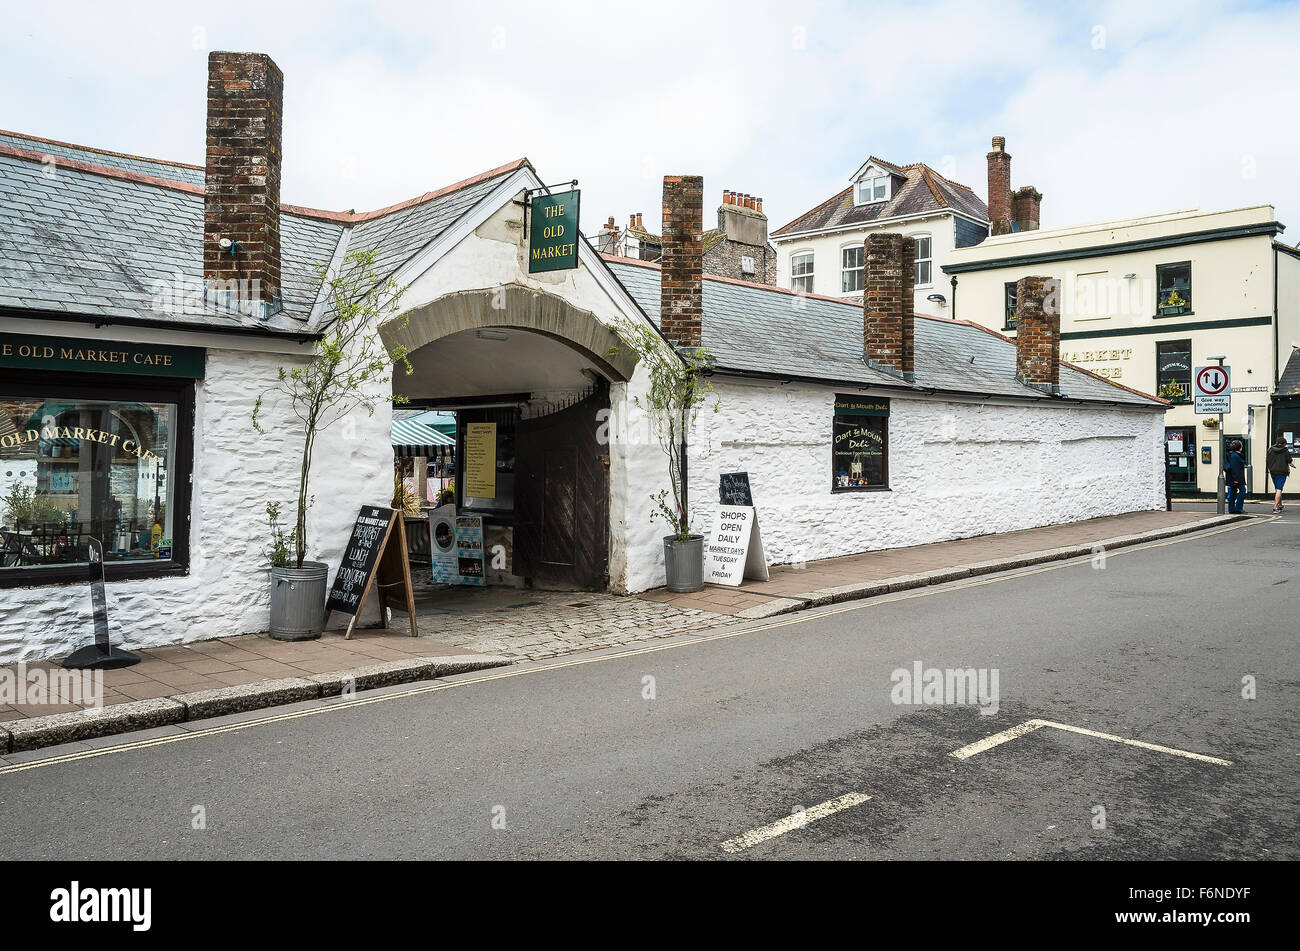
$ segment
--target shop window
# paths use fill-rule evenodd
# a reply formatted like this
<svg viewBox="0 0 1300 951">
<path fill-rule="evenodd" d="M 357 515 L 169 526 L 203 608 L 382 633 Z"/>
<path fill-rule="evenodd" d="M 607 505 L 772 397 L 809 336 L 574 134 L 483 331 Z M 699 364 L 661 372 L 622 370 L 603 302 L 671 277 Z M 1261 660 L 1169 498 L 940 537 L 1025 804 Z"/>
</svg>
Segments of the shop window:
<svg viewBox="0 0 1300 951">
<path fill-rule="evenodd" d="M 888 433 L 889 399 L 836 395 L 832 429 L 832 492 L 882 490 L 888 489 Z"/>
<path fill-rule="evenodd" d="M 812 293 L 814 288 L 814 256 L 812 252 L 804 252 L 791 256 L 791 289 L 797 292 Z"/>
<path fill-rule="evenodd" d="M 1176 403 L 1190 402 L 1192 385 L 1192 359 L 1190 338 L 1185 340 L 1163 341 L 1156 343 L 1157 377 L 1157 395 Z"/>
<path fill-rule="evenodd" d="M 193 393 L 192 383 L 142 387 L 136 380 L 116 385 L 104 378 L 85 384 L 51 383 L 48 375 L 38 382 L 5 381 L 0 390 L 0 584 L 27 584 L 85 579 L 92 538 L 102 544 L 106 575 L 128 577 L 184 570 L 188 546 L 188 519 Z"/>
<path fill-rule="evenodd" d="M 862 293 L 864 286 L 864 265 L 863 261 L 864 247 L 859 244 L 842 249 L 842 293 Z"/>
<path fill-rule="evenodd" d="M 931 237 L 927 235 L 916 235 L 915 240 L 915 286 L 928 286 L 932 284 L 932 268 Z"/>
<path fill-rule="evenodd" d="M 1157 266 L 1157 317 L 1184 315 L 1192 313 L 1191 274 L 1191 262 L 1182 262 Z"/>
<path fill-rule="evenodd" d="M 1012 330 L 1016 327 L 1017 282 L 1012 281 L 1004 283 L 1004 329 Z"/>
</svg>

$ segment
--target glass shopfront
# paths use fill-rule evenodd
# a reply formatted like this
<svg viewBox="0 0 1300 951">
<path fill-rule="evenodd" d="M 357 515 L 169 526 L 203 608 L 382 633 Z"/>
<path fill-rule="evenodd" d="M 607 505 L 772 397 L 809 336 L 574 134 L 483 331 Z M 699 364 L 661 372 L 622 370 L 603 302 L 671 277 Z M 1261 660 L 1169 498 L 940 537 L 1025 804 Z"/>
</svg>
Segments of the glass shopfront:
<svg viewBox="0 0 1300 951">
<path fill-rule="evenodd" d="M 36 584 L 84 578 L 91 538 L 103 546 L 106 575 L 128 577 L 184 571 L 187 558 L 194 383 L 187 381 L 9 371 L 0 383 L 0 584 Z"/>
<path fill-rule="evenodd" d="M 890 404 L 889 399 L 836 395 L 832 428 L 832 491 L 852 491 L 883 490 L 888 488 L 888 423 Z"/>
</svg>

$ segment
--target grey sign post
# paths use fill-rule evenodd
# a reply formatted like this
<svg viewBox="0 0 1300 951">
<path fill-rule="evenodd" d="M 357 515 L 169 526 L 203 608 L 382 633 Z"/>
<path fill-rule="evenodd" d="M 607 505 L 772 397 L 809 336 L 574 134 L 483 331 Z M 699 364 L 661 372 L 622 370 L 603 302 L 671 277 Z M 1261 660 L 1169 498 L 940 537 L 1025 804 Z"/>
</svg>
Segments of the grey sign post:
<svg viewBox="0 0 1300 951">
<path fill-rule="evenodd" d="M 62 666 L 66 669 L 114 669 L 134 665 L 140 661 L 139 656 L 111 646 L 107 614 L 102 544 L 98 539 L 90 538 L 88 544 L 89 551 L 88 568 L 93 617 L 94 643 L 78 649 L 64 660 Z"/>
</svg>

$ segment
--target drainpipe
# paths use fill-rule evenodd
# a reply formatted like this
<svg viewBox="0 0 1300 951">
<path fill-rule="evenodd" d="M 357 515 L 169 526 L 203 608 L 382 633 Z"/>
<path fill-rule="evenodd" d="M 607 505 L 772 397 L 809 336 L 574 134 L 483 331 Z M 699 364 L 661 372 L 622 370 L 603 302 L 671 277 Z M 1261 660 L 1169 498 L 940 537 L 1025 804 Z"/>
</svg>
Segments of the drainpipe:
<svg viewBox="0 0 1300 951">
<path fill-rule="evenodd" d="M 951 315 L 951 319 L 957 320 L 957 288 L 958 280 L 956 275 L 953 275 L 950 282 L 951 286 L 951 298 L 952 304 Z"/>
</svg>

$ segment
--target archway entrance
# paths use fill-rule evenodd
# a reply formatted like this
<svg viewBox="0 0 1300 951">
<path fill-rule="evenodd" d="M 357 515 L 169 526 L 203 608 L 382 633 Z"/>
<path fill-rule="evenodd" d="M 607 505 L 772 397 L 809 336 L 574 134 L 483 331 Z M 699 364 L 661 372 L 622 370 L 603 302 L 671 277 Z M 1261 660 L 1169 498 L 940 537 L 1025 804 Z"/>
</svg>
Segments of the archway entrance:
<svg viewBox="0 0 1300 951">
<path fill-rule="evenodd" d="M 409 398 L 411 407 L 456 415 L 456 514 L 482 516 L 487 585 L 593 590 L 607 588 L 609 541 L 609 446 L 605 440 L 612 385 L 628 381 L 637 357 L 606 324 L 559 297 L 515 284 L 498 288 L 453 293 L 426 304 L 379 328 L 388 346 L 406 346 L 414 372 L 394 374 L 394 391 Z"/>
</svg>

